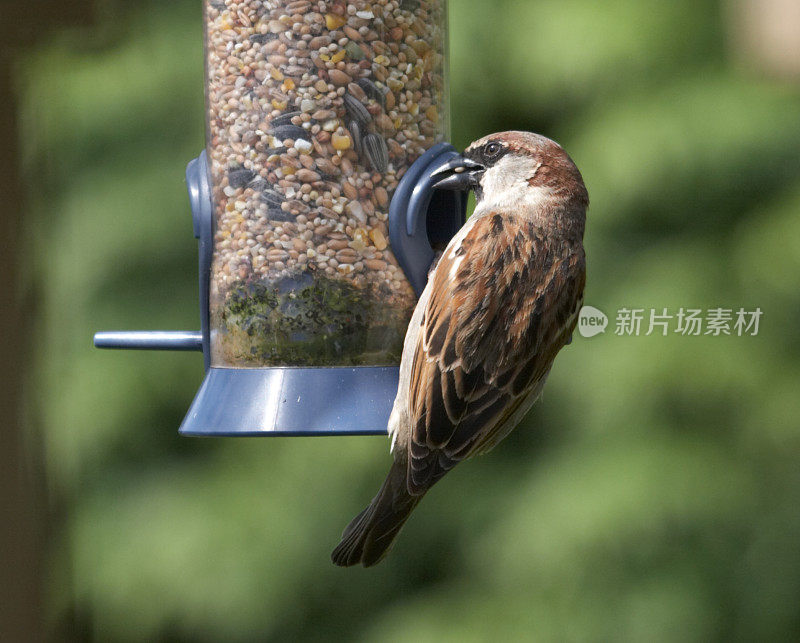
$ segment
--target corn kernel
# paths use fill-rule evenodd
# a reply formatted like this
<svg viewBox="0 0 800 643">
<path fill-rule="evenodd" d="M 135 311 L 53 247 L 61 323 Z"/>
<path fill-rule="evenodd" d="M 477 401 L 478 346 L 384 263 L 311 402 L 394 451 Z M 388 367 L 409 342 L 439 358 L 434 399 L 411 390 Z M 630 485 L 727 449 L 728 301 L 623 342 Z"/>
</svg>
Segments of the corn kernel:
<svg viewBox="0 0 800 643">
<path fill-rule="evenodd" d="M 328 13 L 325 17 L 326 22 L 326 26 L 328 30 L 333 30 L 337 29 L 345 24 L 345 18 L 334 14 Z"/>
<path fill-rule="evenodd" d="M 341 151 L 346 150 L 350 148 L 352 144 L 351 138 L 347 134 L 342 134 L 334 133 L 331 137 L 331 142 L 334 148 L 335 149 Z"/>
</svg>

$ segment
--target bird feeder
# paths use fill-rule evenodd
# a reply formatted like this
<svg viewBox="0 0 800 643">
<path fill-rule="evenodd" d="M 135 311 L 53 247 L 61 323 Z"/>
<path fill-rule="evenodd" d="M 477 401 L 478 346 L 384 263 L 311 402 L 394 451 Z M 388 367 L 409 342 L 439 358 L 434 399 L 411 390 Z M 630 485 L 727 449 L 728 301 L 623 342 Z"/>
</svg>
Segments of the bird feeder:
<svg viewBox="0 0 800 643">
<path fill-rule="evenodd" d="M 446 47 L 446 4 L 444 0 L 269 0 L 206 1 L 204 8 L 206 69 L 207 149 L 188 164 L 186 175 L 195 237 L 199 240 L 200 332 L 137 331 L 96 333 L 95 345 L 102 348 L 202 350 L 207 374 L 179 430 L 182 435 L 212 436 L 249 435 L 384 434 L 396 391 L 404 334 L 439 245 L 443 247 L 465 221 L 466 193 L 433 190 L 432 171 L 458 154 L 449 143 Z"/>
</svg>

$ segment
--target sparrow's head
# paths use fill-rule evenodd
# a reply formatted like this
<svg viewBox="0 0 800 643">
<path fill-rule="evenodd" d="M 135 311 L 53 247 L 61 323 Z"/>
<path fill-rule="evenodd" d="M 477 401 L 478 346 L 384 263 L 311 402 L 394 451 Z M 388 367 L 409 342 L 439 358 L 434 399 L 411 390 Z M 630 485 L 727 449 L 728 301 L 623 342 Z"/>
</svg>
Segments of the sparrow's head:
<svg viewBox="0 0 800 643">
<path fill-rule="evenodd" d="M 562 147 L 550 139 L 534 133 L 518 131 L 509 131 L 486 136 L 472 143 L 459 158 L 454 159 L 436 170 L 435 176 L 442 176 L 434 188 L 459 190 L 474 189 L 479 204 L 493 208 L 514 209 L 551 205 L 560 210 L 564 209 L 584 213 L 588 205 L 588 194 L 579 171 Z"/>
</svg>

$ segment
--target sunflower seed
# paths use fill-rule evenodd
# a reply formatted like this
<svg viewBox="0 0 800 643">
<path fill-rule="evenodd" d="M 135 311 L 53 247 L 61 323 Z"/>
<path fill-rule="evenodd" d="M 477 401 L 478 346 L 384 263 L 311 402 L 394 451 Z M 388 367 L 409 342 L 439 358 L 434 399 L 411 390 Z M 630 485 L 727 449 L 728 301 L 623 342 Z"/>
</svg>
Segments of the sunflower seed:
<svg viewBox="0 0 800 643">
<path fill-rule="evenodd" d="M 254 34 L 249 37 L 250 41 L 256 44 L 263 44 L 271 40 L 278 38 L 278 34 L 268 33 L 266 34 Z"/>
<path fill-rule="evenodd" d="M 376 134 L 368 134 L 364 137 L 363 144 L 364 152 L 373 169 L 380 173 L 385 173 L 388 168 L 388 151 L 386 143 L 382 137 Z"/>
<path fill-rule="evenodd" d="M 350 132 L 353 143 L 353 148 L 360 157 L 363 153 L 362 144 L 363 140 L 361 128 L 357 121 L 351 120 L 346 125 L 349 132 Z"/>
<path fill-rule="evenodd" d="M 251 170 L 242 168 L 240 169 L 228 170 L 228 182 L 231 187 L 236 188 L 244 187 L 246 185 L 256 177 L 256 173 Z"/>
<path fill-rule="evenodd" d="M 362 102 L 349 94 L 346 93 L 343 98 L 345 108 L 350 118 L 361 125 L 368 125 L 371 120 L 371 116 Z"/>
<path fill-rule="evenodd" d="M 249 184 L 248 182 L 248 187 L 256 191 L 263 191 L 268 189 L 269 184 L 264 178 L 260 176 L 256 176 Z"/>
<path fill-rule="evenodd" d="M 373 82 L 367 78 L 359 78 L 356 82 L 363 90 L 367 96 L 377 101 L 383 106 L 385 105 L 385 96 L 383 91 Z"/>
<path fill-rule="evenodd" d="M 287 125 L 273 126 L 272 134 L 281 141 L 288 139 L 296 140 L 299 139 L 311 140 L 311 136 L 309 132 L 302 127 L 289 124 Z"/>
<path fill-rule="evenodd" d="M 271 126 L 274 128 L 292 124 L 290 120 L 296 116 L 302 115 L 300 111 L 292 111 L 290 112 L 286 112 L 278 116 L 271 120 Z"/>
<path fill-rule="evenodd" d="M 264 203 L 271 207 L 269 209 L 275 208 L 279 208 L 283 202 L 283 197 L 276 192 L 271 190 L 263 190 L 260 196 L 260 200 Z"/>
</svg>

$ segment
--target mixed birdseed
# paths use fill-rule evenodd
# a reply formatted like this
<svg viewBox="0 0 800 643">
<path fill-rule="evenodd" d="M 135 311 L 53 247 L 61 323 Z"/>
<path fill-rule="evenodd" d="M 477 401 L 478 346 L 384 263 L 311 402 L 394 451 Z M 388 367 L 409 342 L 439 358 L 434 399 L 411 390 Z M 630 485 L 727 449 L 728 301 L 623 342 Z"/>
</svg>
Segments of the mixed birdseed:
<svg viewBox="0 0 800 643">
<path fill-rule="evenodd" d="M 345 365 L 398 363 L 405 327 L 416 299 L 388 244 L 388 204 L 400 178 L 415 159 L 444 137 L 448 129 L 444 62 L 445 0 L 209 0 L 205 6 L 207 63 L 208 134 L 215 212 L 215 247 L 211 283 L 212 359 L 216 365 Z"/>
</svg>

